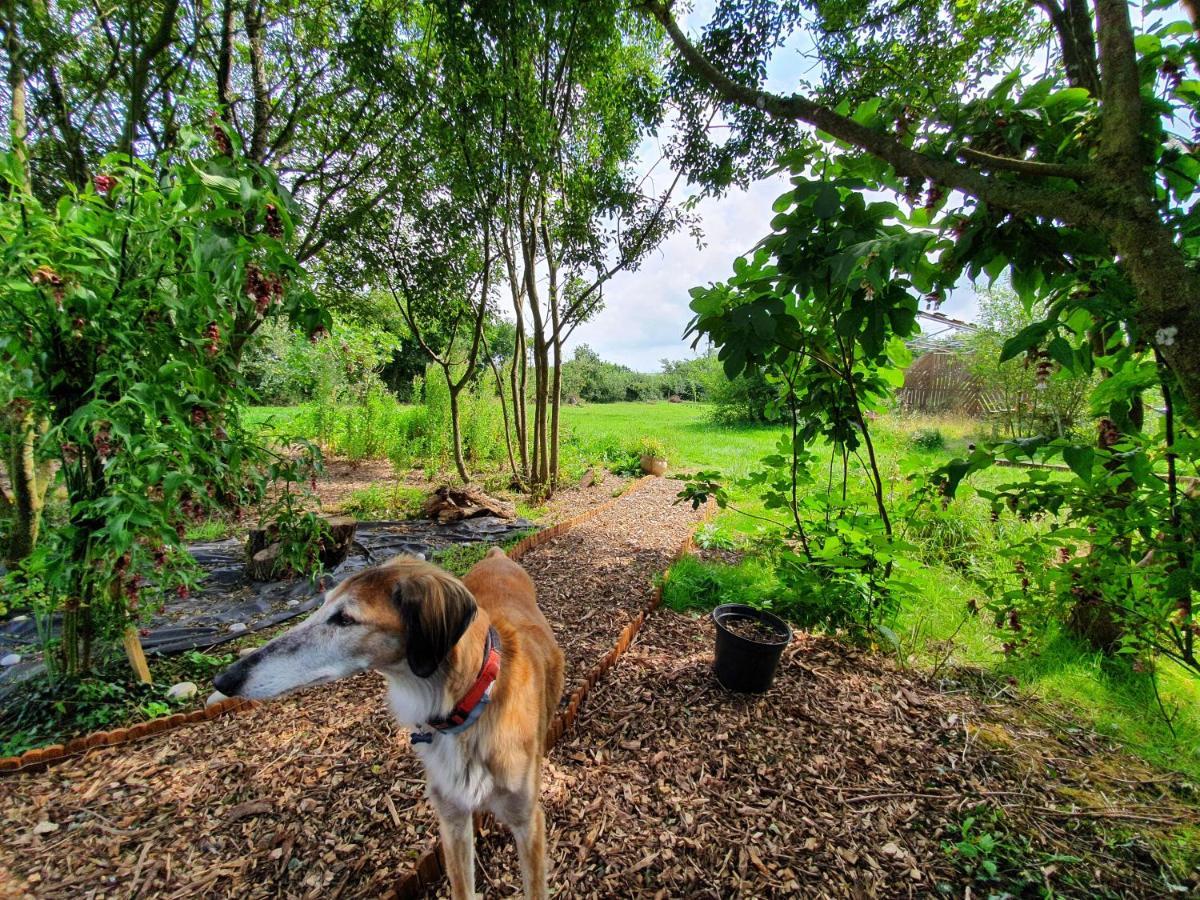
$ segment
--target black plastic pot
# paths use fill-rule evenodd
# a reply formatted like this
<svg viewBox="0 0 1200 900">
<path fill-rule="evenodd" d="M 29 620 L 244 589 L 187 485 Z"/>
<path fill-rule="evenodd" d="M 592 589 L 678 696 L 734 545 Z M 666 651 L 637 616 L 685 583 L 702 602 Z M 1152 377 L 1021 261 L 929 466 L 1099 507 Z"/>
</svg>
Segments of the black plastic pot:
<svg viewBox="0 0 1200 900">
<path fill-rule="evenodd" d="M 712 617 L 716 626 L 716 642 L 714 671 L 720 683 L 728 690 L 745 693 L 762 693 L 768 690 L 775 676 L 782 653 L 792 636 L 790 627 L 777 616 L 750 606 L 738 604 L 724 604 L 713 610 Z M 770 642 L 751 640 L 729 630 L 726 624 L 739 620 L 749 619 L 766 625 L 774 634 L 775 639 Z"/>
</svg>

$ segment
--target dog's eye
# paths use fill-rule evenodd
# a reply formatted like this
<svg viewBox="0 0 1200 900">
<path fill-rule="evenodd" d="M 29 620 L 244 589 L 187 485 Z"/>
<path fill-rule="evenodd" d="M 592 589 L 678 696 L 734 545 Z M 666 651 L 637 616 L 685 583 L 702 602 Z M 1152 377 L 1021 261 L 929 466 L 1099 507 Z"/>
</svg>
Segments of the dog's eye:
<svg viewBox="0 0 1200 900">
<path fill-rule="evenodd" d="M 355 620 L 347 615 L 343 609 L 339 609 L 327 620 L 327 624 L 339 627 L 349 626 L 357 624 Z"/>
</svg>

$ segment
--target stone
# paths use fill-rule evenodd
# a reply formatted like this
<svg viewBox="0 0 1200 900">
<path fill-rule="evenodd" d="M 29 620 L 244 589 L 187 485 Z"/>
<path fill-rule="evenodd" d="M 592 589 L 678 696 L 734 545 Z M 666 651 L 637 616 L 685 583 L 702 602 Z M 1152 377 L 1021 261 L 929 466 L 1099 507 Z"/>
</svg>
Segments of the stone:
<svg viewBox="0 0 1200 900">
<path fill-rule="evenodd" d="M 229 627 L 229 631 L 233 633 L 242 633 L 248 631 L 248 626 L 243 622 L 234 622 Z"/>
<path fill-rule="evenodd" d="M 220 691 L 213 691 L 206 700 L 205 704 L 206 708 L 229 698 Z"/>
<path fill-rule="evenodd" d="M 243 657 L 247 656 L 255 652 L 259 648 L 255 647 L 243 647 L 238 652 L 238 656 Z"/>
<path fill-rule="evenodd" d="M 37 823 L 33 829 L 33 833 L 37 835 L 42 835 L 52 833 L 59 830 L 60 826 L 56 823 L 46 820 L 44 820 Z"/>
<path fill-rule="evenodd" d="M 10 653 L 1 658 L 0 659 L 0 666 L 7 667 L 13 666 L 19 663 L 22 658 L 20 654 Z"/>
<path fill-rule="evenodd" d="M 292 599 L 286 602 L 286 607 L 293 608 L 299 606 L 301 601 L 298 599 Z"/>
<path fill-rule="evenodd" d="M 173 685 L 167 690 L 166 695 L 168 698 L 178 700 L 188 700 L 194 697 L 198 691 L 197 685 L 193 682 L 189 681 L 183 681 Z"/>
</svg>

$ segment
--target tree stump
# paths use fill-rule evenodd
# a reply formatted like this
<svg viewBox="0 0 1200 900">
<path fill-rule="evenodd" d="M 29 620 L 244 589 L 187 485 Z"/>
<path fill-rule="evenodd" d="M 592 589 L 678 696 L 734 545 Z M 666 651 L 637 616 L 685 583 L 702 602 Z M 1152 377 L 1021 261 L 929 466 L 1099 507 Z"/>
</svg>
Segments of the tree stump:
<svg viewBox="0 0 1200 900">
<path fill-rule="evenodd" d="M 290 566 L 278 571 L 278 558 L 281 551 L 278 526 L 272 525 L 265 528 L 250 530 L 246 547 L 246 575 L 253 581 L 272 581 L 309 573 L 295 573 Z M 349 517 L 332 517 L 324 520 L 328 535 L 320 542 L 318 557 L 324 570 L 333 570 L 347 558 L 353 546 L 358 521 Z"/>
</svg>

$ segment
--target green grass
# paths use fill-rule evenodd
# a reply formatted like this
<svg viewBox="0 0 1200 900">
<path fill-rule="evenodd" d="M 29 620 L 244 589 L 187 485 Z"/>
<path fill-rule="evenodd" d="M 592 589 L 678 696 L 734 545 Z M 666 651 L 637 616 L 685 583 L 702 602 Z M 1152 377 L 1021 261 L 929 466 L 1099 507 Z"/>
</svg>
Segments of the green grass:
<svg viewBox="0 0 1200 900">
<path fill-rule="evenodd" d="M 902 607 L 895 624 L 906 663 L 930 667 L 966 666 L 978 668 L 995 677 L 1013 677 L 1024 691 L 1061 706 L 1100 732 L 1126 744 L 1150 763 L 1200 779 L 1200 681 L 1169 660 L 1159 660 L 1159 690 L 1172 721 L 1169 726 L 1158 710 L 1149 675 L 1132 671 L 1124 661 L 1113 661 L 1062 632 L 1046 633 L 1033 650 L 1010 658 L 1003 655 L 1000 636 L 987 620 L 987 614 L 971 615 L 967 606 L 971 599 L 981 606 L 986 602 L 978 586 L 958 572 L 941 565 L 928 565 L 919 570 L 914 579 L 920 601 Z"/>
<path fill-rule="evenodd" d="M 420 514 L 422 502 L 427 492 L 421 488 L 397 483 L 388 484 L 374 484 L 366 488 L 351 492 L 341 503 L 341 512 L 359 519 L 402 519 L 415 517 Z"/>
</svg>

